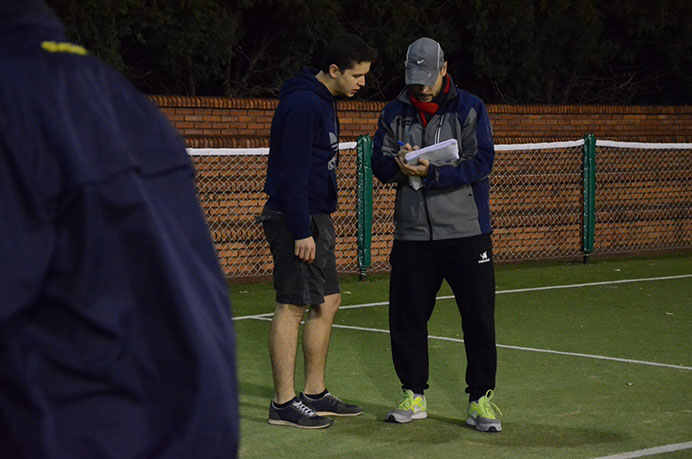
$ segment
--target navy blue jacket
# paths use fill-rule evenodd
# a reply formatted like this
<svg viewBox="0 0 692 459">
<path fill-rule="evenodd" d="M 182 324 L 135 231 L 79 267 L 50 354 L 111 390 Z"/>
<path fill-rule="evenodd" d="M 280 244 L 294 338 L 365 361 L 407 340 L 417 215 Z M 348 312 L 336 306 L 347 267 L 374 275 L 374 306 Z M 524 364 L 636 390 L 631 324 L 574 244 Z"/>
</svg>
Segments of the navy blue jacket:
<svg viewBox="0 0 692 459">
<path fill-rule="evenodd" d="M 181 139 L 156 107 L 109 67 L 66 40 L 54 16 L 26 16 L 0 17 L 0 456 L 50 458 L 83 457 L 116 458 L 151 457 L 182 458 L 236 457 L 238 442 L 238 413 L 234 337 L 227 286 L 196 197 L 192 168 Z"/>
<path fill-rule="evenodd" d="M 311 237 L 310 215 L 329 214 L 337 209 L 337 179 L 339 126 L 335 106 L 335 99 L 325 86 L 314 77 L 319 72 L 312 68 L 304 68 L 297 76 L 283 82 L 280 94 L 280 101 L 273 118 L 270 137 L 270 148 L 266 181 L 264 190 L 269 196 L 267 206 L 284 214 L 287 225 L 295 240 Z"/>
</svg>

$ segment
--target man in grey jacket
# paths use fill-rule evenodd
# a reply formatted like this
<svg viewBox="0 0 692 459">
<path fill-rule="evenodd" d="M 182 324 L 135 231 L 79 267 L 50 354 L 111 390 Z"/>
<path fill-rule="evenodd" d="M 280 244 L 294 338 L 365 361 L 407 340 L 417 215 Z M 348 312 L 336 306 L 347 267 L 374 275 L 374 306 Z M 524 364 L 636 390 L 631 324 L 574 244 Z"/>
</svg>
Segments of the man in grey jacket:
<svg viewBox="0 0 692 459">
<path fill-rule="evenodd" d="M 427 323 L 433 311 L 436 295 L 443 281 L 447 281 L 454 293 L 461 316 L 467 360 L 466 391 L 469 395 L 466 423 L 482 432 L 498 432 L 502 430 L 496 405 L 490 402 L 494 390 L 497 363 L 494 320 L 495 283 L 491 239 L 488 178 L 494 161 L 492 130 L 484 103 L 477 97 L 453 85 L 440 43 L 425 37 L 412 42 L 407 51 L 405 65 L 406 86 L 395 100 L 386 105 L 380 117 L 374 140 L 372 167 L 377 178 L 384 183 L 397 183 L 394 240 L 390 258 L 391 267 L 389 321 L 394 365 L 402 386 L 402 402 L 386 416 L 389 422 L 403 423 L 428 417 L 424 392 L 428 387 L 428 370 Z M 416 165 L 406 163 L 404 156 L 407 152 L 447 140 L 456 138 L 459 148 L 459 160 L 434 164 L 422 158 Z"/>
</svg>

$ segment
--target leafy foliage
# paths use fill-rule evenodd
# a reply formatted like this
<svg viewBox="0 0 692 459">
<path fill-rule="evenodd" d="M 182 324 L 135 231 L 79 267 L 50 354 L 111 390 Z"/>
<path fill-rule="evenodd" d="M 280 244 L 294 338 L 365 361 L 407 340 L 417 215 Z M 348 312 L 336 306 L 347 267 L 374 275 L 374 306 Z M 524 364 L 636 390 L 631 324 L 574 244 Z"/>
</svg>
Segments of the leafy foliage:
<svg viewBox="0 0 692 459">
<path fill-rule="evenodd" d="M 406 1 L 382 0 L 368 4 L 358 0 L 53 0 L 48 2 L 66 25 L 67 35 L 126 74 L 139 88 L 148 93 L 250 97 L 276 97 L 282 80 L 293 75 L 303 65 L 310 64 L 330 38 L 341 31 L 355 32 L 379 51 L 379 57 L 368 77 L 364 97 L 373 100 L 389 100 L 403 88 L 403 62 L 407 44 L 421 36 L 433 37 L 442 44 L 454 81 L 492 103 L 527 104 L 692 104 L 692 2 L 681 0 L 435 0 Z"/>
</svg>

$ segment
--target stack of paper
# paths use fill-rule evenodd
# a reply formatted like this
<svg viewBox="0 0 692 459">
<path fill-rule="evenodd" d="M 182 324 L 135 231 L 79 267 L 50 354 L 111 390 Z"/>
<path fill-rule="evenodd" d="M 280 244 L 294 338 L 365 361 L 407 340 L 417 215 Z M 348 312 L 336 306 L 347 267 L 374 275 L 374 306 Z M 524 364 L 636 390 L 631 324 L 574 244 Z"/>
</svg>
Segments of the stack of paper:
<svg viewBox="0 0 692 459">
<path fill-rule="evenodd" d="M 411 165 L 417 165 L 420 159 L 425 159 L 436 165 L 450 164 L 459 159 L 458 143 L 456 139 L 449 139 L 442 142 L 409 152 L 405 156 L 406 162 Z M 413 176 L 409 176 L 409 183 L 416 191 L 422 187 L 422 182 L 420 177 Z"/>
</svg>

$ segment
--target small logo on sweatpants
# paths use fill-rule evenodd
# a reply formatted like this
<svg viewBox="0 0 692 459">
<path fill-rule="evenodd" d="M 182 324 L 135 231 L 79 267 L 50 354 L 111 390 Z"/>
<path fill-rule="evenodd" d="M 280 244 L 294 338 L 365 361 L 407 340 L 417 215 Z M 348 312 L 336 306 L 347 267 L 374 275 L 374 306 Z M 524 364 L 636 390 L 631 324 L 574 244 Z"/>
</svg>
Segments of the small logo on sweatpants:
<svg viewBox="0 0 692 459">
<path fill-rule="evenodd" d="M 490 259 L 488 256 L 487 251 L 480 254 L 480 258 L 478 261 L 479 264 L 484 263 L 486 263 L 490 261 Z"/>
</svg>

